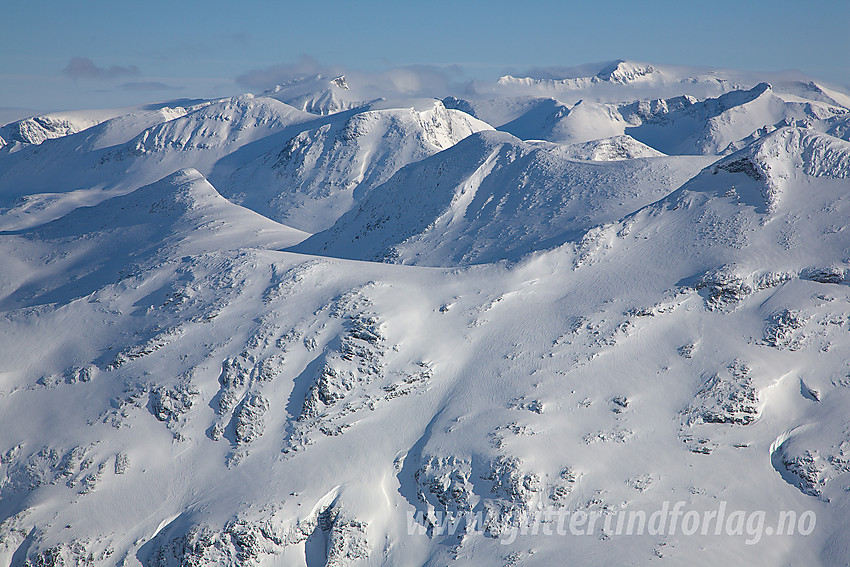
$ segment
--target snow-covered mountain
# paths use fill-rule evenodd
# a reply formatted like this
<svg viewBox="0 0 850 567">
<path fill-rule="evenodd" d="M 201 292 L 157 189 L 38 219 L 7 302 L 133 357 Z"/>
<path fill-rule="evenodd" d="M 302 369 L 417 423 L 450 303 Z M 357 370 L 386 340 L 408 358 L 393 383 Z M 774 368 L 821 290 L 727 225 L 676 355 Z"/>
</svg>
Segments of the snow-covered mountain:
<svg viewBox="0 0 850 567">
<path fill-rule="evenodd" d="M 342 113 L 337 119 L 301 132 L 282 147 L 276 147 L 239 168 L 219 184 L 225 195 L 286 224 L 311 232 L 316 232 L 327 228 L 372 188 L 385 181 L 403 166 L 423 159 L 451 146 L 475 132 L 492 129 L 489 125 L 457 110 L 447 110 L 441 102 L 432 100 L 421 104 L 422 108 L 386 108 L 372 107 L 359 113 Z"/>
<path fill-rule="evenodd" d="M 0 147 L 4 152 L 15 151 L 23 147 L 40 144 L 46 140 L 62 137 L 86 130 L 105 122 L 109 122 L 109 130 L 116 131 L 132 127 L 137 124 L 150 125 L 179 116 L 199 106 L 206 105 L 208 101 L 183 99 L 164 103 L 145 105 L 134 108 L 108 109 L 102 110 L 52 113 L 34 116 L 6 124 L 0 128 Z M 106 136 L 107 141 L 116 140 Z"/>
<path fill-rule="evenodd" d="M 850 484 L 850 377 L 850 233 L 850 96 L 812 81 L 779 81 L 732 71 L 709 71 L 620 62 L 504 79 L 436 99 L 399 99 L 397 91 L 360 93 L 342 77 L 306 77 L 269 93 L 32 119 L 4 126 L 0 174 L 0 566 L 357 565 L 535 565 L 686 564 L 844 565 L 850 560 L 846 522 Z M 444 524 L 445 515 L 471 514 L 478 524 Z M 654 529 L 653 518 L 671 519 L 677 505 L 679 526 Z M 776 535 L 789 512 L 797 535 Z"/>
<path fill-rule="evenodd" d="M 316 114 L 325 115 L 360 107 L 376 100 L 360 89 L 350 87 L 344 75 L 336 77 L 327 77 L 320 74 L 298 78 L 281 85 L 277 85 L 264 94 L 307 112 Z"/>
<path fill-rule="evenodd" d="M 664 99 L 647 99 L 624 103 L 606 103 L 582 100 L 570 106 L 554 98 L 520 99 L 515 103 L 524 112 L 498 127 L 525 140 L 540 139 L 561 143 L 582 143 L 606 137 L 628 135 L 661 152 L 669 154 L 721 154 L 739 149 L 753 139 L 749 136 L 765 134 L 760 129 L 799 124 L 830 124 L 837 120 L 846 119 L 847 109 L 812 83 L 811 98 L 807 99 L 787 92 L 777 91 L 769 84 L 762 82 L 749 89 L 731 90 L 715 98 L 700 99 L 687 95 Z M 480 109 L 453 99 L 450 104 L 459 108 L 467 107 L 474 114 Z"/>
<path fill-rule="evenodd" d="M 826 121 L 837 116 L 846 115 L 847 109 L 840 106 L 809 101 L 774 93 L 770 85 L 766 83 L 761 83 L 748 91 L 733 91 L 714 99 L 698 101 L 685 97 L 675 99 L 633 103 L 620 109 L 620 113 L 629 124 L 625 131 L 632 136 L 667 153 L 692 153 L 717 154 L 729 151 L 754 132 L 765 126 L 782 126 L 790 124 L 810 125 L 818 121 Z"/>
<path fill-rule="evenodd" d="M 331 228 L 307 240 L 295 249 L 302 252 L 350 258 L 445 266 L 519 259 L 531 251 L 559 245 L 595 226 L 616 220 L 670 192 L 713 161 L 710 157 L 666 157 L 597 162 L 575 161 L 575 147 L 527 143 L 503 132 L 481 132 L 428 159 L 407 166 L 386 183 L 375 189 Z"/>
<path fill-rule="evenodd" d="M 596 73 L 593 65 L 572 69 L 557 69 L 524 77 L 505 75 L 498 80 L 497 85 L 512 94 L 520 92 L 527 93 L 558 93 L 568 96 L 572 93 L 590 93 L 603 97 L 618 96 L 613 93 L 645 91 L 649 89 L 657 90 L 672 89 L 690 91 L 696 96 L 707 96 L 738 88 L 739 84 L 736 80 L 736 74 L 718 70 L 691 69 L 623 60 L 596 64 Z"/>
</svg>

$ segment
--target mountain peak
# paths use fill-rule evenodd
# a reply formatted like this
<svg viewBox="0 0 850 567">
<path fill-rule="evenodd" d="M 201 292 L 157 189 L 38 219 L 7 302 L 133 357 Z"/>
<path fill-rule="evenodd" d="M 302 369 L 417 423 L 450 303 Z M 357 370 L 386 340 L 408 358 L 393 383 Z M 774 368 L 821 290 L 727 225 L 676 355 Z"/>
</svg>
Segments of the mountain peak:
<svg viewBox="0 0 850 567">
<path fill-rule="evenodd" d="M 331 82 L 332 85 L 344 90 L 350 90 L 348 85 L 346 81 L 346 75 L 341 75 L 341 76 L 334 78 Z"/>
<path fill-rule="evenodd" d="M 630 83 L 647 78 L 651 75 L 659 72 L 651 65 L 621 60 L 616 60 L 601 70 L 596 76 L 597 79 L 614 83 L 625 84 Z"/>
</svg>

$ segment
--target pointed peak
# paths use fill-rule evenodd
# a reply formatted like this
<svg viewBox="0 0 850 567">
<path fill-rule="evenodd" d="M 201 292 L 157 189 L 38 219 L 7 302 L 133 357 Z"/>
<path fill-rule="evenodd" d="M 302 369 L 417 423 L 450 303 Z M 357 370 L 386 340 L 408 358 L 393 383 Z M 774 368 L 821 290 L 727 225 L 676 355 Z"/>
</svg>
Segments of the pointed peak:
<svg viewBox="0 0 850 567">
<path fill-rule="evenodd" d="M 658 71 L 651 65 L 621 60 L 616 60 L 601 70 L 596 76 L 599 80 L 623 84 L 630 83 L 653 74 Z"/>
<path fill-rule="evenodd" d="M 345 74 L 337 77 L 330 81 L 331 85 L 344 90 L 350 90 L 347 84 Z"/>
</svg>

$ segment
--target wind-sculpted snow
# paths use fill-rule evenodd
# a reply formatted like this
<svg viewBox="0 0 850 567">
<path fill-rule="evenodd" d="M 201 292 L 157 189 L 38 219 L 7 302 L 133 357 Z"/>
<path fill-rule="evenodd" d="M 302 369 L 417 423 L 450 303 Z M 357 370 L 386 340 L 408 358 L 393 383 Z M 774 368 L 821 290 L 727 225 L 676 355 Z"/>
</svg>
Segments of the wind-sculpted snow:
<svg viewBox="0 0 850 567">
<path fill-rule="evenodd" d="M 549 71 L 527 80 L 470 86 L 462 99 L 369 103 L 348 79 L 307 78 L 267 95 L 131 109 L 85 130 L 0 152 L 0 565 L 232 566 L 505 565 L 700 563 L 834 565 L 850 562 L 845 525 L 848 509 L 850 369 L 849 146 L 845 134 L 846 94 L 798 80 L 768 86 L 736 73 L 678 71 L 670 67 L 618 62 L 575 73 Z M 757 535 L 713 524 L 690 535 L 664 530 L 625 535 L 616 524 L 630 512 L 651 514 L 678 502 L 699 515 L 725 509 L 765 514 L 764 530 Z M 817 517 L 810 535 L 767 535 L 779 516 Z M 724 157 L 664 155 L 659 151 L 727 152 Z M 493 131 L 471 113 L 520 134 Z M 576 518 L 586 520 L 580 533 L 568 528 Z"/>
</svg>

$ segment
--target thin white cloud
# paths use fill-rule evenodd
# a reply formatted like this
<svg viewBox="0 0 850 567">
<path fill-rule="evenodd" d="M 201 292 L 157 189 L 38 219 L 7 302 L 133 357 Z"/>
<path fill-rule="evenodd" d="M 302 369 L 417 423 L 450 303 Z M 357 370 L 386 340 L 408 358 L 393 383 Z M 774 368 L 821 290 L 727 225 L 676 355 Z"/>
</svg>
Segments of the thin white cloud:
<svg viewBox="0 0 850 567">
<path fill-rule="evenodd" d="M 463 86 L 459 83 L 465 72 L 458 66 L 411 65 L 394 67 L 379 71 L 366 71 L 338 66 L 324 65 L 309 56 L 302 56 L 299 61 L 251 70 L 235 78 L 238 84 L 254 91 L 263 91 L 279 85 L 286 85 L 298 80 L 319 75 L 330 78 L 345 75 L 350 86 L 363 92 L 396 93 L 401 96 L 410 97 L 440 97 L 463 90 Z"/>
<path fill-rule="evenodd" d="M 295 62 L 275 65 L 263 68 L 250 70 L 236 78 L 236 83 L 253 90 L 263 90 L 271 88 L 277 85 L 286 84 L 292 81 L 317 75 L 330 76 L 336 76 L 346 73 L 342 67 L 321 65 L 314 59 L 305 55 Z"/>
</svg>

